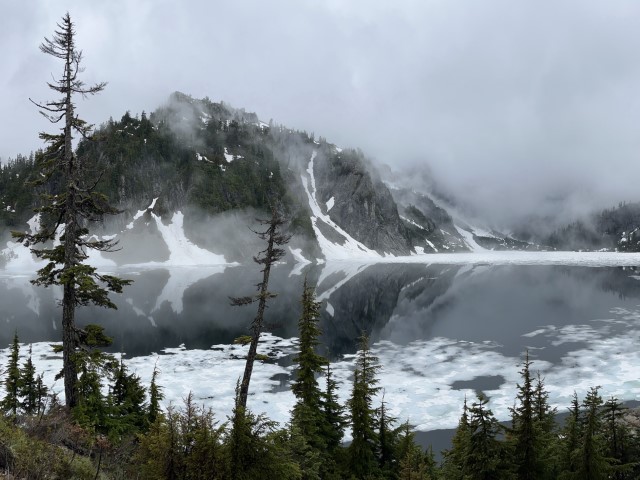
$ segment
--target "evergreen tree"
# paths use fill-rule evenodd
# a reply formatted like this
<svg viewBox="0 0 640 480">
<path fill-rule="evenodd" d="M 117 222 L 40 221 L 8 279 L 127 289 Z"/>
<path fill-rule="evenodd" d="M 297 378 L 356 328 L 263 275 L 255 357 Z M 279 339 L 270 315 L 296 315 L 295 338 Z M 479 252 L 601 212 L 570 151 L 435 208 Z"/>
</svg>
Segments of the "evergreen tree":
<svg viewBox="0 0 640 480">
<path fill-rule="evenodd" d="M 230 460 L 229 471 L 225 478 L 236 480 L 261 480 L 266 478 L 281 479 L 288 479 L 301 478 L 302 473 L 293 458 L 293 453 L 288 443 L 290 437 L 288 433 L 283 431 L 276 431 L 274 422 L 269 420 L 262 416 L 256 416 L 244 409 L 236 399 L 231 419 L 231 431 L 226 446 Z"/>
<path fill-rule="evenodd" d="M 160 403 L 164 397 L 162 392 L 162 388 L 157 384 L 157 377 L 159 373 L 158 369 L 156 364 L 154 368 L 150 385 L 149 390 L 148 424 L 153 424 L 161 413 Z"/>
<path fill-rule="evenodd" d="M 78 378 L 75 357 L 78 344 L 75 311 L 77 307 L 90 304 L 111 308 L 117 308 L 108 297 L 108 291 L 119 292 L 130 282 L 111 275 L 99 274 L 96 269 L 85 263 L 88 257 L 85 249 L 108 251 L 113 250 L 114 242 L 96 240 L 88 236 L 87 222 L 100 219 L 103 215 L 117 212 L 107 204 L 106 197 L 95 192 L 96 181 L 88 178 L 87 158 L 79 158 L 74 152 L 72 142 L 75 134 L 88 139 L 94 127 L 78 117 L 75 110 L 74 97 L 92 95 L 101 92 L 106 84 L 101 83 L 88 87 L 77 77 L 82 70 L 82 52 L 76 48 L 74 26 L 68 13 L 62 19 L 51 40 L 46 37 L 40 48 L 42 52 L 64 62 L 62 77 L 47 85 L 62 98 L 41 104 L 36 103 L 43 115 L 52 123 L 62 122 L 63 126 L 58 134 L 41 133 L 39 137 L 49 145 L 37 161 L 38 174 L 33 184 L 39 186 L 47 184 L 56 176 L 61 186 L 59 192 L 43 194 L 43 206 L 36 210 L 40 215 L 40 227 L 36 233 L 12 232 L 18 240 L 28 246 L 52 241 L 59 237 L 60 243 L 49 248 L 31 249 L 34 254 L 47 262 L 33 283 L 40 286 L 60 285 L 63 289 L 62 310 L 63 364 L 66 406 L 72 408 L 78 404 Z"/>
<path fill-rule="evenodd" d="M 82 425 L 92 428 L 96 433 L 110 434 L 112 409 L 109 401 L 102 392 L 103 379 L 109 379 L 112 375 L 113 367 L 118 364 L 112 355 L 104 353 L 101 349 L 112 344 L 112 339 L 104 334 L 104 330 L 102 326 L 90 324 L 83 329 L 77 329 L 77 350 L 74 355 L 74 360 L 76 368 L 80 375 L 76 386 L 79 402 L 72 411 L 74 418 Z"/>
<path fill-rule="evenodd" d="M 534 388 L 530 370 L 531 362 L 527 351 L 521 372 L 522 384 L 517 384 L 517 406 L 511 410 L 512 414 L 513 426 L 511 433 L 513 437 L 514 451 L 514 460 L 517 478 L 521 480 L 536 480 L 542 478 L 545 467 L 545 464 L 541 457 L 541 432 L 536 420 L 536 392 Z"/>
<path fill-rule="evenodd" d="M 605 440 L 608 445 L 607 456 L 615 461 L 615 469 L 612 476 L 617 480 L 623 480 L 631 478 L 631 471 L 633 467 L 629 446 L 633 441 L 633 437 L 630 428 L 624 421 L 624 417 L 628 410 L 616 397 L 612 397 L 604 403 L 602 414 L 604 422 L 604 434 Z"/>
<path fill-rule="evenodd" d="M 496 438 L 501 431 L 501 427 L 490 409 L 486 408 L 488 401 L 483 395 L 479 393 L 478 401 L 473 403 L 469 411 L 470 417 L 469 422 L 470 436 L 465 468 L 465 475 L 471 480 L 495 480 L 509 478 L 508 466 L 505 461 L 503 444 Z"/>
<path fill-rule="evenodd" d="M 598 392 L 598 387 L 592 387 L 587 394 L 582 404 L 582 415 L 580 419 L 581 427 L 581 436 L 578 451 L 578 463 L 576 473 L 573 478 L 584 480 L 597 480 L 609 478 L 609 474 L 613 472 L 612 464 L 613 460 L 607 456 L 607 446 L 603 434 L 602 399 Z"/>
<path fill-rule="evenodd" d="M 544 434 L 550 434 L 553 432 L 555 424 L 555 417 L 557 413 L 557 409 L 550 406 L 548 401 L 549 396 L 544 383 L 544 378 L 541 377 L 540 372 L 538 372 L 534 389 L 533 402 L 533 418 Z"/>
<path fill-rule="evenodd" d="M 463 412 L 460 418 L 454 435 L 452 439 L 452 447 L 443 454 L 443 469 L 444 478 L 454 480 L 461 480 L 467 477 L 467 457 L 470 451 L 471 435 L 471 426 L 469 420 L 467 400 L 465 396 L 463 408 Z"/>
<path fill-rule="evenodd" d="M 406 422 L 398 428 L 397 444 L 395 454 L 399 462 L 397 469 L 397 474 L 389 475 L 388 478 L 396 478 L 399 480 L 434 480 L 438 478 L 438 473 L 432 451 L 424 453 L 419 445 L 416 444 L 414 435 L 408 422 Z"/>
<path fill-rule="evenodd" d="M 556 423 L 555 418 L 557 413 L 557 409 L 550 406 L 548 402 L 549 394 L 546 389 L 544 380 L 538 371 L 534 389 L 533 404 L 533 415 L 535 428 L 538 440 L 537 445 L 538 457 L 540 460 L 542 467 L 540 474 L 540 479 L 545 480 L 545 479 L 554 480 L 558 477 L 557 448 L 558 441 L 556 431 Z"/>
<path fill-rule="evenodd" d="M 569 414 L 566 420 L 560 436 L 561 439 L 559 453 L 560 457 L 558 461 L 559 467 L 561 473 L 559 478 L 564 479 L 574 478 L 577 471 L 577 452 L 580 440 L 581 433 L 580 418 L 580 406 L 576 392 L 574 392 L 569 410 Z"/>
<path fill-rule="evenodd" d="M 326 388 L 322 395 L 322 410 L 324 417 L 325 430 L 323 435 L 329 452 L 335 452 L 341 445 L 344 434 L 344 430 L 348 422 L 345 415 L 345 407 L 339 403 L 337 393 L 337 383 L 333 378 L 330 363 L 327 363 L 325 376 L 326 382 Z"/>
<path fill-rule="evenodd" d="M 47 397 L 48 393 L 48 387 L 44 383 L 43 378 L 43 374 L 37 375 L 36 384 L 36 399 L 37 397 L 36 406 L 36 414 L 40 415 L 45 411 L 46 405 L 45 401 Z"/>
<path fill-rule="evenodd" d="M 261 239 L 267 241 L 267 247 L 253 258 L 256 263 L 263 266 L 262 270 L 263 278 L 258 285 L 258 294 L 253 296 L 231 298 L 232 305 L 240 306 L 258 302 L 257 314 L 251 325 L 251 340 L 244 372 L 237 399 L 244 412 L 246 408 L 250 381 L 257 353 L 257 348 L 264 321 L 264 315 L 268 299 L 277 295 L 268 291 L 268 286 L 271 268 L 274 264 L 284 256 L 285 252 L 280 246 L 287 244 L 291 236 L 281 233 L 281 229 L 285 222 L 273 206 L 270 220 L 260 220 L 261 225 L 267 225 L 267 229 L 256 233 Z"/>
<path fill-rule="evenodd" d="M 292 385 L 292 390 L 297 400 L 292 412 L 292 423 L 312 447 L 321 450 L 326 450 L 326 443 L 323 438 L 324 424 L 325 419 L 322 410 L 322 394 L 316 378 L 323 371 L 323 366 L 327 364 L 327 360 L 316 352 L 320 330 L 318 326 L 320 303 L 315 301 L 314 289 L 308 285 L 305 277 L 302 298 L 302 312 L 298 325 L 300 342 L 299 344 L 300 352 L 293 360 L 296 365 L 296 378 Z"/>
<path fill-rule="evenodd" d="M 35 372 L 35 367 L 32 361 L 32 349 L 30 345 L 29 350 L 29 355 L 27 358 L 20 371 L 19 391 L 19 395 L 22 399 L 20 404 L 24 412 L 29 415 L 37 413 L 39 406 L 39 398 L 42 394 L 39 391 L 38 379 Z"/>
<path fill-rule="evenodd" d="M 388 414 L 383 394 L 382 404 L 378 410 L 378 444 L 379 442 L 378 455 L 379 465 L 382 472 L 385 477 L 390 477 L 394 476 L 398 468 L 399 461 L 397 455 L 398 437 L 399 433 L 398 429 L 393 428 L 393 424 L 396 422 L 396 418 L 392 417 Z"/>
<path fill-rule="evenodd" d="M 20 376 L 19 359 L 19 341 L 17 332 L 15 332 L 13 341 L 11 347 L 9 361 L 7 365 L 6 374 L 4 384 L 6 393 L 1 403 L 1 406 L 4 412 L 8 414 L 15 420 L 17 416 L 18 410 L 20 404 L 19 397 Z"/>
<path fill-rule="evenodd" d="M 348 403 L 353 436 L 353 440 L 348 449 L 350 471 L 356 478 L 360 479 L 375 475 L 379 472 L 379 468 L 376 454 L 379 444 L 379 438 L 375 431 L 376 427 L 375 411 L 372 407 L 373 398 L 380 390 L 376 376 L 380 368 L 377 358 L 370 353 L 367 335 L 363 334 L 360 339 L 360 348 L 357 354 L 352 393 Z"/>
<path fill-rule="evenodd" d="M 146 392 L 145 388 L 141 385 L 140 377 L 134 373 L 130 373 L 121 358 L 118 367 L 115 372 L 111 400 L 114 408 L 112 413 L 111 430 L 119 434 L 123 434 L 140 431 L 146 427 L 147 423 L 147 407 L 145 403 Z"/>
</svg>

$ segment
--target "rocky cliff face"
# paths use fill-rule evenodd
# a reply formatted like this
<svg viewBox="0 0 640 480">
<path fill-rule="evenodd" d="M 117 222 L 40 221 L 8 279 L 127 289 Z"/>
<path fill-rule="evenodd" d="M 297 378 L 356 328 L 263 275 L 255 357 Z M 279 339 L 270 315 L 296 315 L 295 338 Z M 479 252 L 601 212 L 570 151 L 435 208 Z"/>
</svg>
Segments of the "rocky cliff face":
<svg viewBox="0 0 640 480">
<path fill-rule="evenodd" d="M 329 152 L 325 150 L 318 154 L 314 163 L 318 200 L 326 206 L 328 216 L 349 234 L 367 247 L 380 253 L 408 254 L 411 248 L 409 233 L 399 217 L 397 206 L 388 189 L 373 170 L 367 168 L 366 161 L 360 152 L 349 150 Z"/>
<path fill-rule="evenodd" d="M 410 233 L 412 246 L 417 249 L 428 253 L 443 252 L 469 251 L 469 247 L 454 224 L 453 219 L 445 209 L 439 206 L 426 194 L 418 192 L 412 189 L 395 186 L 391 191 L 396 202 L 402 219 Z"/>
</svg>

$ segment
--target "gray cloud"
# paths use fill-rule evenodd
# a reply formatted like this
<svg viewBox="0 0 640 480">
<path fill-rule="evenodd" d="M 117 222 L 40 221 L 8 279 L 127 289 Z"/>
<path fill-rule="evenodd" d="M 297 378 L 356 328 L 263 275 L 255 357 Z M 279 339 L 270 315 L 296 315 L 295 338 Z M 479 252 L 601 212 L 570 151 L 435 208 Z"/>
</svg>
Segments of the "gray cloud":
<svg viewBox="0 0 640 480">
<path fill-rule="evenodd" d="M 359 147 L 379 161 L 393 165 L 429 164 L 438 181 L 482 212 L 492 212 L 494 220 L 518 216 L 527 211 L 564 208 L 572 212 L 638 198 L 634 181 L 640 174 L 640 95 L 640 56 L 639 3 L 633 1 L 601 2 L 593 0 L 518 2 L 503 0 L 445 2 L 436 0 L 387 2 L 325 0 L 260 2 L 256 0 L 233 2 L 105 1 L 38 1 L 4 3 L 0 24 L 3 65 L 0 94 L 5 113 L 0 123 L 0 156 L 5 158 L 40 147 L 37 131 L 48 128 L 28 99 L 50 99 L 44 84 L 60 67 L 36 49 L 43 36 L 50 36 L 56 23 L 67 8 L 77 24 L 77 39 L 86 56 L 86 81 L 109 81 L 107 91 L 78 105 L 80 114 L 96 124 L 130 111 L 154 110 L 174 90 L 229 103 L 290 126 L 311 131 L 341 145 Z"/>
</svg>

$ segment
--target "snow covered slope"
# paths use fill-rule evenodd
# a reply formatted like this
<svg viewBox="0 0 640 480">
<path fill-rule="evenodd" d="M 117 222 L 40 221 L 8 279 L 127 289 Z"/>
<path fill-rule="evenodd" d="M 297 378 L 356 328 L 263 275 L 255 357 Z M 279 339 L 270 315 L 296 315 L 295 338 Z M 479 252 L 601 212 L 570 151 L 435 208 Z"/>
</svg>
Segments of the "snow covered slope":
<svg viewBox="0 0 640 480">
<path fill-rule="evenodd" d="M 123 250 L 107 253 L 88 250 L 88 263 L 102 269 L 112 269 L 118 267 L 173 267 L 231 265 L 236 263 L 227 261 L 224 255 L 214 253 L 193 243 L 185 234 L 183 213 L 179 211 L 173 213 L 170 221 L 166 225 L 158 214 L 153 213 L 158 198 L 154 198 L 148 207 L 137 212 L 130 223 L 121 231 L 111 235 L 103 235 L 100 239 L 121 240 L 138 243 L 137 248 L 150 251 L 146 261 L 130 261 L 125 257 Z M 27 272 L 32 273 L 44 266 L 45 262 L 36 258 L 28 247 L 16 242 L 9 241 L 0 251 L 0 268 L 12 273 Z M 38 220 L 36 215 L 28 223 L 30 233 L 34 233 L 38 226 Z M 150 226 L 155 227 L 152 231 L 146 232 Z"/>
</svg>

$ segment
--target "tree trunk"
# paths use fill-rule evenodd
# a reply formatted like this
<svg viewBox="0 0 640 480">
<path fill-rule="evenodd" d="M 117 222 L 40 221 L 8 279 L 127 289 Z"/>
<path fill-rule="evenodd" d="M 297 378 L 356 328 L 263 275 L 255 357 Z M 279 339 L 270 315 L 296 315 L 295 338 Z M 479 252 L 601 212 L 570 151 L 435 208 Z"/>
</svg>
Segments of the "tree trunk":
<svg viewBox="0 0 640 480">
<path fill-rule="evenodd" d="M 71 52 L 72 32 L 70 27 L 67 33 L 68 45 L 64 78 L 66 90 L 65 104 L 64 155 L 66 171 L 67 190 L 65 218 L 64 245 L 64 270 L 68 271 L 76 265 L 77 218 L 76 205 L 76 167 L 74 163 L 72 140 L 72 123 L 74 112 L 71 95 L 72 91 L 71 79 L 72 73 L 72 63 Z M 76 289 L 75 280 L 72 274 L 63 287 L 63 315 L 62 320 L 63 342 L 63 369 L 65 392 L 65 403 L 68 408 L 73 408 L 78 404 L 77 385 L 77 368 L 75 360 L 76 343 L 75 326 Z"/>
<path fill-rule="evenodd" d="M 276 228 L 272 221 L 269 231 L 268 244 L 265 257 L 265 266 L 263 272 L 263 280 L 260 287 L 259 299 L 257 313 L 252 325 L 252 336 L 251 341 L 239 394 L 238 403 L 244 410 L 246 408 L 249 386 L 253 368 L 256 356 L 259 339 L 263 324 L 264 313 L 266 306 L 266 302 L 268 295 L 268 284 L 271 265 L 274 260 L 274 237 L 276 233 Z"/>
</svg>

